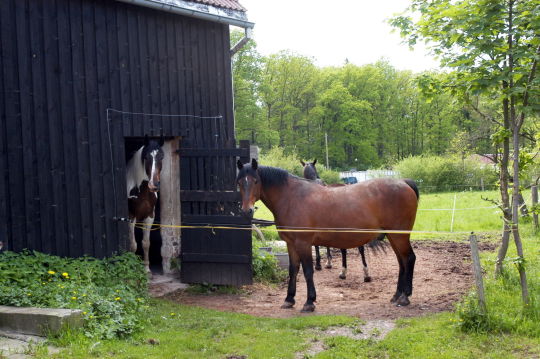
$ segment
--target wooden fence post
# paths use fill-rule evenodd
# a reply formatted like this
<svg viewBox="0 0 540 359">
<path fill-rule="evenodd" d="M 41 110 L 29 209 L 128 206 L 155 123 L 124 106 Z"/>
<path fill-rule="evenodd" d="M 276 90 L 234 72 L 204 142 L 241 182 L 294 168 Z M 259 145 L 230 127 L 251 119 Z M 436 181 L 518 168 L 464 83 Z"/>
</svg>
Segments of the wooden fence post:
<svg viewBox="0 0 540 359">
<path fill-rule="evenodd" d="M 161 223 L 168 225 L 181 226 L 181 210 L 180 187 L 180 164 L 178 152 L 180 139 L 175 137 L 175 139 L 166 141 L 162 148 L 164 152 L 163 165 L 161 173 L 161 187 L 159 196 L 160 202 Z M 161 254 L 162 258 L 163 272 L 166 275 L 175 272 L 176 268 L 171 268 L 171 259 L 177 259 L 180 253 L 181 241 L 181 231 L 179 227 L 162 227 L 160 230 L 162 239 Z"/>
<path fill-rule="evenodd" d="M 534 208 L 535 210 L 538 203 L 538 187 L 535 185 L 531 187 L 532 203 L 533 210 Z M 536 211 L 533 211 L 533 219 L 535 230 L 538 230 L 539 228 L 538 213 L 537 215 Z"/>
<path fill-rule="evenodd" d="M 487 309 L 486 308 L 483 281 L 482 274 L 482 270 L 480 262 L 477 240 L 476 234 L 472 233 L 469 238 L 473 263 L 473 267 L 475 278 L 477 290 L 479 307 L 481 312 L 485 314 Z"/>
</svg>

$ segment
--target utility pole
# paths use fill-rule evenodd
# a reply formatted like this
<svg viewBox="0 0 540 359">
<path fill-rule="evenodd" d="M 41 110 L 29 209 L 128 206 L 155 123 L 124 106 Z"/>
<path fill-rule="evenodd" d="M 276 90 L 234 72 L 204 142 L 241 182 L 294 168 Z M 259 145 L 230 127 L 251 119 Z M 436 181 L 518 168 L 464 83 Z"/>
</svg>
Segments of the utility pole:
<svg viewBox="0 0 540 359">
<path fill-rule="evenodd" d="M 330 169 L 329 165 L 328 150 L 328 139 L 327 132 L 325 132 L 325 141 L 326 157 L 326 168 L 329 169 Z"/>
</svg>

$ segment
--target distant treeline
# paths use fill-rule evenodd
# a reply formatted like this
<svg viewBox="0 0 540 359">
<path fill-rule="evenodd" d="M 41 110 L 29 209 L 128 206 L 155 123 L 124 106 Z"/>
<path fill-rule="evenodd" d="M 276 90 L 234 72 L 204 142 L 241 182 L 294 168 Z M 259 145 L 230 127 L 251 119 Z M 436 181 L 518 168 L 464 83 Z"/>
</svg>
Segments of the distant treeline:
<svg viewBox="0 0 540 359">
<path fill-rule="evenodd" d="M 442 92 L 425 95 L 429 90 L 425 74 L 415 74 L 409 71 L 400 71 L 384 60 L 370 65 L 357 66 L 344 61 L 343 66 L 320 68 L 316 66 L 313 59 L 289 52 L 283 52 L 265 57 L 258 54 L 255 43 L 251 41 L 233 60 L 235 109 L 237 138 L 249 140 L 264 150 L 277 146 L 283 147 L 286 151 L 294 151 L 304 159 L 318 158 L 321 164 L 325 163 L 325 134 L 327 134 L 329 163 L 331 168 L 338 169 L 355 168 L 359 170 L 391 165 L 411 155 L 440 155 L 449 153 L 463 155 L 467 152 L 491 153 L 490 129 L 486 129 L 485 121 L 459 99 Z M 237 41 L 242 33 L 232 33 L 232 42 Z"/>
</svg>

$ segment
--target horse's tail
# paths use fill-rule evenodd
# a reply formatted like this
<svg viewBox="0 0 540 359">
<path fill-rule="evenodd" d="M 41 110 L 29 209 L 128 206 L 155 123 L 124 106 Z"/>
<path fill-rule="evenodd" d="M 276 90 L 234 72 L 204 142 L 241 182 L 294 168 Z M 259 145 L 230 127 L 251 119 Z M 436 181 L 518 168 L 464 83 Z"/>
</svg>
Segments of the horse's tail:
<svg viewBox="0 0 540 359">
<path fill-rule="evenodd" d="M 375 254 L 379 254 L 381 252 L 385 254 L 386 254 L 386 249 L 388 245 L 388 243 L 384 241 L 386 234 L 387 233 L 381 233 L 374 239 L 367 243 L 367 247 L 372 250 Z"/>
<path fill-rule="evenodd" d="M 417 199 L 418 201 L 419 199 L 419 191 L 417 185 L 415 181 L 411 179 L 404 179 L 404 180 L 414 191 L 416 195 Z"/>
</svg>

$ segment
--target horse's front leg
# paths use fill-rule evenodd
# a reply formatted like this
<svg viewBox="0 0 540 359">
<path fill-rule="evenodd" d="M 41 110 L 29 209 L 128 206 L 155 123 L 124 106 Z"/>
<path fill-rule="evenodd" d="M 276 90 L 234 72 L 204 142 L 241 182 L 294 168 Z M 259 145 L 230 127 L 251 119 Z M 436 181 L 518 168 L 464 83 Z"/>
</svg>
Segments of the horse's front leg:
<svg viewBox="0 0 540 359">
<path fill-rule="evenodd" d="M 311 250 L 311 245 L 307 242 L 303 243 L 299 243 L 296 248 L 302 264 L 302 267 L 307 286 L 307 299 L 301 311 L 304 312 L 312 312 L 316 309 L 314 303 L 316 300 L 316 292 L 313 277 L 314 271 L 313 264 L 313 260 Z"/>
<path fill-rule="evenodd" d="M 134 219 L 129 223 L 129 227 L 130 245 L 130 251 L 134 253 L 135 253 L 137 249 L 137 245 L 135 235 L 135 229 L 136 219 Z"/>
<path fill-rule="evenodd" d="M 149 259 L 150 237 L 150 230 L 151 230 L 154 219 L 153 217 L 149 217 L 144 220 L 145 225 L 143 232 L 142 249 L 143 247 L 143 256 L 144 260 L 143 260 L 146 271 L 151 276 L 151 272 L 149 266 Z"/>
<path fill-rule="evenodd" d="M 342 270 L 339 276 L 340 279 L 346 279 L 347 269 L 347 250 L 345 249 L 341 249 L 342 261 Z"/>
<path fill-rule="evenodd" d="M 287 247 L 289 256 L 289 277 L 287 295 L 285 300 L 281 308 L 284 309 L 288 309 L 293 307 L 295 303 L 296 287 L 297 275 L 299 270 L 300 264 L 299 257 L 295 249 L 292 244 L 287 243 Z M 310 256 L 311 254 L 311 247 L 310 249 Z"/>
</svg>

